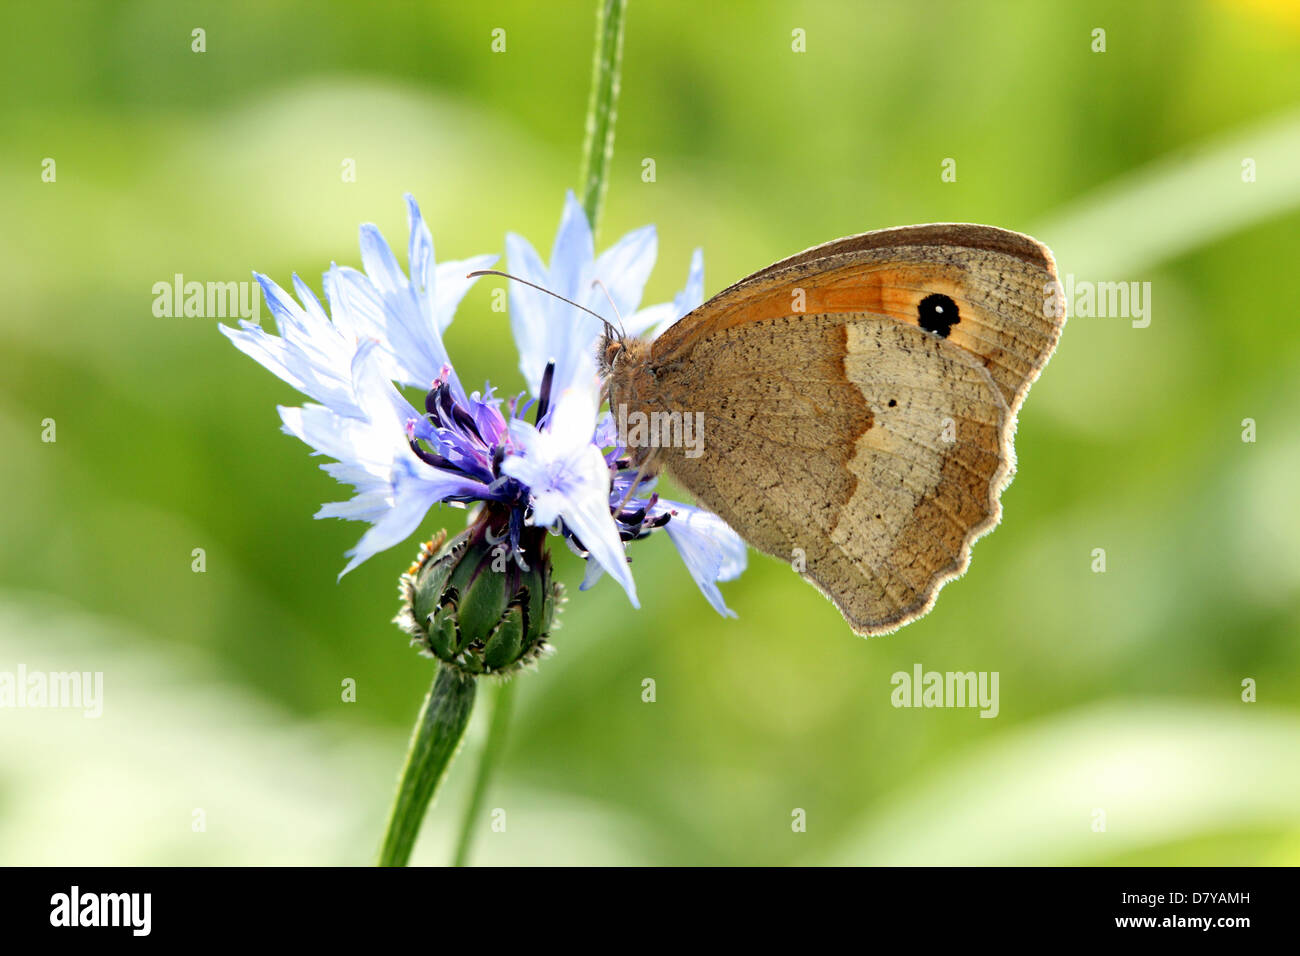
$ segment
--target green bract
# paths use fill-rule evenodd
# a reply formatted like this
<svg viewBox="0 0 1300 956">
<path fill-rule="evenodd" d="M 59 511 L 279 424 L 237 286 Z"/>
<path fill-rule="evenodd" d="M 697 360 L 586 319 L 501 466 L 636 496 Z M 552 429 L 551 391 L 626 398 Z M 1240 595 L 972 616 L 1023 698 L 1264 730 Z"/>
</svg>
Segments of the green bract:
<svg viewBox="0 0 1300 956">
<path fill-rule="evenodd" d="M 467 676 L 494 675 L 505 676 L 534 663 L 548 651 L 547 641 L 562 594 L 562 585 L 552 580 L 551 563 L 542 545 L 545 531 L 529 528 L 524 533 L 524 568 L 510 556 L 509 551 L 490 531 L 490 522 L 486 515 L 449 542 L 444 531 L 422 547 L 418 559 L 400 580 L 403 608 L 395 620 L 424 654 L 434 657 Z"/>
</svg>

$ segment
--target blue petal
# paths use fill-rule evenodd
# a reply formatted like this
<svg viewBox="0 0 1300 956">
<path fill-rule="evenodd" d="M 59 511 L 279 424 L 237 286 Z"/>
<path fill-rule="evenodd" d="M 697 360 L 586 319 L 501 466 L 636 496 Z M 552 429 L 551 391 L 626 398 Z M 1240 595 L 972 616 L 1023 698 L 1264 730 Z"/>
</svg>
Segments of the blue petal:
<svg viewBox="0 0 1300 956">
<path fill-rule="evenodd" d="M 336 317 L 341 313 L 348 315 L 362 333 L 379 341 L 388 355 L 388 370 L 390 377 L 406 385 L 427 390 L 450 364 L 449 356 L 431 316 L 426 316 L 413 297 L 406 293 L 385 297 L 366 275 L 346 267 L 332 266 L 328 290 Z M 463 402 L 464 394 L 453 371 L 452 382 L 455 396 Z"/>
<path fill-rule="evenodd" d="M 591 555 L 625 590 L 633 607 L 640 607 L 634 582 L 623 545 L 613 518 L 610 513 L 606 494 L 587 494 L 573 500 L 566 507 L 563 513 L 565 524 L 580 540 Z M 600 465 L 604 469 L 604 462 L 597 451 Z"/>
<path fill-rule="evenodd" d="M 433 291 L 434 275 L 433 267 L 435 260 L 433 240 L 430 230 L 422 218 L 418 204 L 412 195 L 408 193 L 405 197 L 408 208 L 409 240 L 408 251 L 408 262 L 411 280 L 419 290 Z"/>
<path fill-rule="evenodd" d="M 619 316 L 627 317 L 633 315 L 639 307 L 645 286 L 653 269 L 657 256 L 657 235 L 654 225 L 649 225 L 627 234 L 595 261 L 591 279 L 600 279 L 607 289 Z M 586 305 L 603 314 L 605 310 L 596 306 L 608 307 L 609 301 L 598 287 L 594 290 L 585 290 Z"/>
<path fill-rule="evenodd" d="M 585 212 L 571 190 L 567 192 L 561 221 L 552 250 L 550 265 L 551 290 L 574 301 L 583 301 L 583 291 L 578 288 L 582 274 L 594 258 L 594 245 L 592 233 Z"/>
<path fill-rule="evenodd" d="M 396 495 L 390 510 L 364 534 L 356 546 L 345 554 L 351 559 L 339 574 L 339 578 L 375 554 L 402 542 L 414 532 L 429 510 L 439 499 L 437 488 L 422 482 L 412 482 L 405 484 L 399 481 Z"/>
<path fill-rule="evenodd" d="M 584 577 L 579 587 L 580 592 L 588 590 L 597 583 L 604 574 L 604 570 L 600 563 L 593 559 L 588 559 L 585 563 L 585 568 Z"/>
<path fill-rule="evenodd" d="M 510 282 L 508 286 L 511 326 L 520 356 L 520 369 L 532 395 L 538 395 L 546 365 L 556 357 L 551 336 L 557 331 L 552 316 L 552 304 L 558 301 L 537 290 L 516 282 Z M 507 267 L 510 272 L 520 278 L 546 288 L 550 282 L 550 274 L 532 245 L 522 236 L 511 233 L 506 236 Z M 558 321 L 564 317 L 558 315 L 554 317 Z"/>
<path fill-rule="evenodd" d="M 681 315 L 685 314 L 701 305 L 703 301 L 704 277 L 703 272 L 704 268 L 702 248 L 697 247 L 693 252 L 686 286 L 682 292 L 676 297 L 675 302 Z"/>
<path fill-rule="evenodd" d="M 360 228 L 360 245 L 362 260 L 366 273 L 381 293 L 393 293 L 406 290 L 408 282 L 389 246 L 376 226 L 372 224 L 363 224 Z"/>
<path fill-rule="evenodd" d="M 664 527 L 703 594 L 718 613 L 726 617 L 736 617 L 735 613 L 727 607 L 716 582 L 732 580 L 746 568 L 747 556 L 745 543 L 722 519 L 710 512 L 675 502 L 660 501 L 653 513 L 671 512 L 672 516 Z"/>
<path fill-rule="evenodd" d="M 348 364 L 341 349 L 342 343 L 336 342 L 338 354 L 330 357 L 321 346 L 329 344 L 323 337 L 334 330 L 325 329 L 315 337 L 315 343 L 309 351 L 297 346 L 296 341 L 303 341 L 306 333 L 295 333 L 295 341 L 269 334 L 255 324 L 245 323 L 243 328 L 233 329 L 219 323 L 219 330 L 240 350 L 296 389 L 343 415 L 356 417 L 362 413 L 355 402 L 347 370 Z"/>
<path fill-rule="evenodd" d="M 665 302 L 646 307 L 637 312 L 633 316 L 623 319 L 622 328 L 626 335 L 632 338 L 639 338 L 647 332 L 660 326 L 666 327 L 676 321 L 678 317 L 676 305 L 671 302 Z"/>
<path fill-rule="evenodd" d="M 438 324 L 439 332 L 445 332 L 455 314 L 457 308 L 469 290 L 481 277 L 468 278 L 468 273 L 491 268 L 500 258 L 496 255 L 487 254 L 468 259 L 438 264 L 436 268 L 436 293 L 433 304 Z"/>
<path fill-rule="evenodd" d="M 293 273 L 292 279 L 296 293 L 306 312 L 318 323 L 329 323 L 329 317 L 319 299 L 305 281 L 300 278 L 297 273 Z"/>
</svg>

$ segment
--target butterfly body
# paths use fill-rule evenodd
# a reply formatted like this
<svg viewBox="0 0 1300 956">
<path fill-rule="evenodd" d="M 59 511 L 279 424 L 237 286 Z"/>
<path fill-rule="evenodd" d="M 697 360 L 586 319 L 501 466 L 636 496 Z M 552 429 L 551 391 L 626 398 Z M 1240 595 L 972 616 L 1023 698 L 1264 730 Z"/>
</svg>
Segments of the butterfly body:
<svg viewBox="0 0 1300 956">
<path fill-rule="evenodd" d="M 856 632 L 885 633 L 927 612 L 943 583 L 965 571 L 972 542 L 999 521 L 999 495 L 1014 470 L 1013 437 L 1018 406 L 1056 344 L 1065 318 L 1044 307 L 1056 285 L 1055 265 L 1045 247 L 1026 236 L 984 226 L 943 224 L 884 230 L 831 242 L 777 263 L 723 291 L 670 327 L 654 342 L 606 340 L 603 354 L 612 412 L 668 422 L 691 417 L 702 431 L 696 448 L 661 440 L 628 448 L 634 462 L 650 474 L 665 466 L 672 477 L 758 549 L 789 562 L 836 604 Z"/>
</svg>

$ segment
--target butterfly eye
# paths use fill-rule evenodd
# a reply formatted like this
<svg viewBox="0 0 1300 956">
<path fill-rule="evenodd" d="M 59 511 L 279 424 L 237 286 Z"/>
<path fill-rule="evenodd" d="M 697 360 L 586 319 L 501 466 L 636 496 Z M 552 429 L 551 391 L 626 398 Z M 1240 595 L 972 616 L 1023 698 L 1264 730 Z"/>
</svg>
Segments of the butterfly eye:
<svg viewBox="0 0 1300 956">
<path fill-rule="evenodd" d="M 623 351 L 624 347 L 621 341 L 611 338 L 607 338 L 604 354 L 604 363 L 607 368 L 612 366 L 619 354 Z"/>
<path fill-rule="evenodd" d="M 918 317 L 920 328 L 946 338 L 952 326 L 960 321 L 959 311 L 955 302 L 949 296 L 935 293 L 927 296 L 918 304 Z"/>
</svg>

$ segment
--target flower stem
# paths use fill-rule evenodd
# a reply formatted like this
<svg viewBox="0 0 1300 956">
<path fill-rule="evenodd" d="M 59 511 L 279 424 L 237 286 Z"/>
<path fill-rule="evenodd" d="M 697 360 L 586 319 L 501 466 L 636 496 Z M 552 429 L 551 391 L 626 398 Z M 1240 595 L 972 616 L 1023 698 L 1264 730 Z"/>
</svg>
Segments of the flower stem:
<svg viewBox="0 0 1300 956">
<path fill-rule="evenodd" d="M 439 666 L 432 686 L 426 698 L 414 730 L 378 862 L 379 866 L 406 866 L 426 810 L 435 795 L 462 740 L 475 699 L 477 681 L 464 678 L 448 667 Z"/>
<path fill-rule="evenodd" d="M 591 89 L 587 114 L 580 181 L 583 206 L 594 234 L 607 184 L 609 164 L 612 160 L 623 42 L 623 30 L 626 0 L 598 0 L 597 25 Z"/>
<path fill-rule="evenodd" d="M 453 863 L 455 867 L 467 866 L 474 836 L 481 823 L 482 810 L 485 803 L 491 777 L 499 762 L 503 751 L 512 709 L 515 681 L 511 680 L 500 685 L 496 692 L 488 738 L 482 752 L 472 794 L 465 815 Z"/>
</svg>

